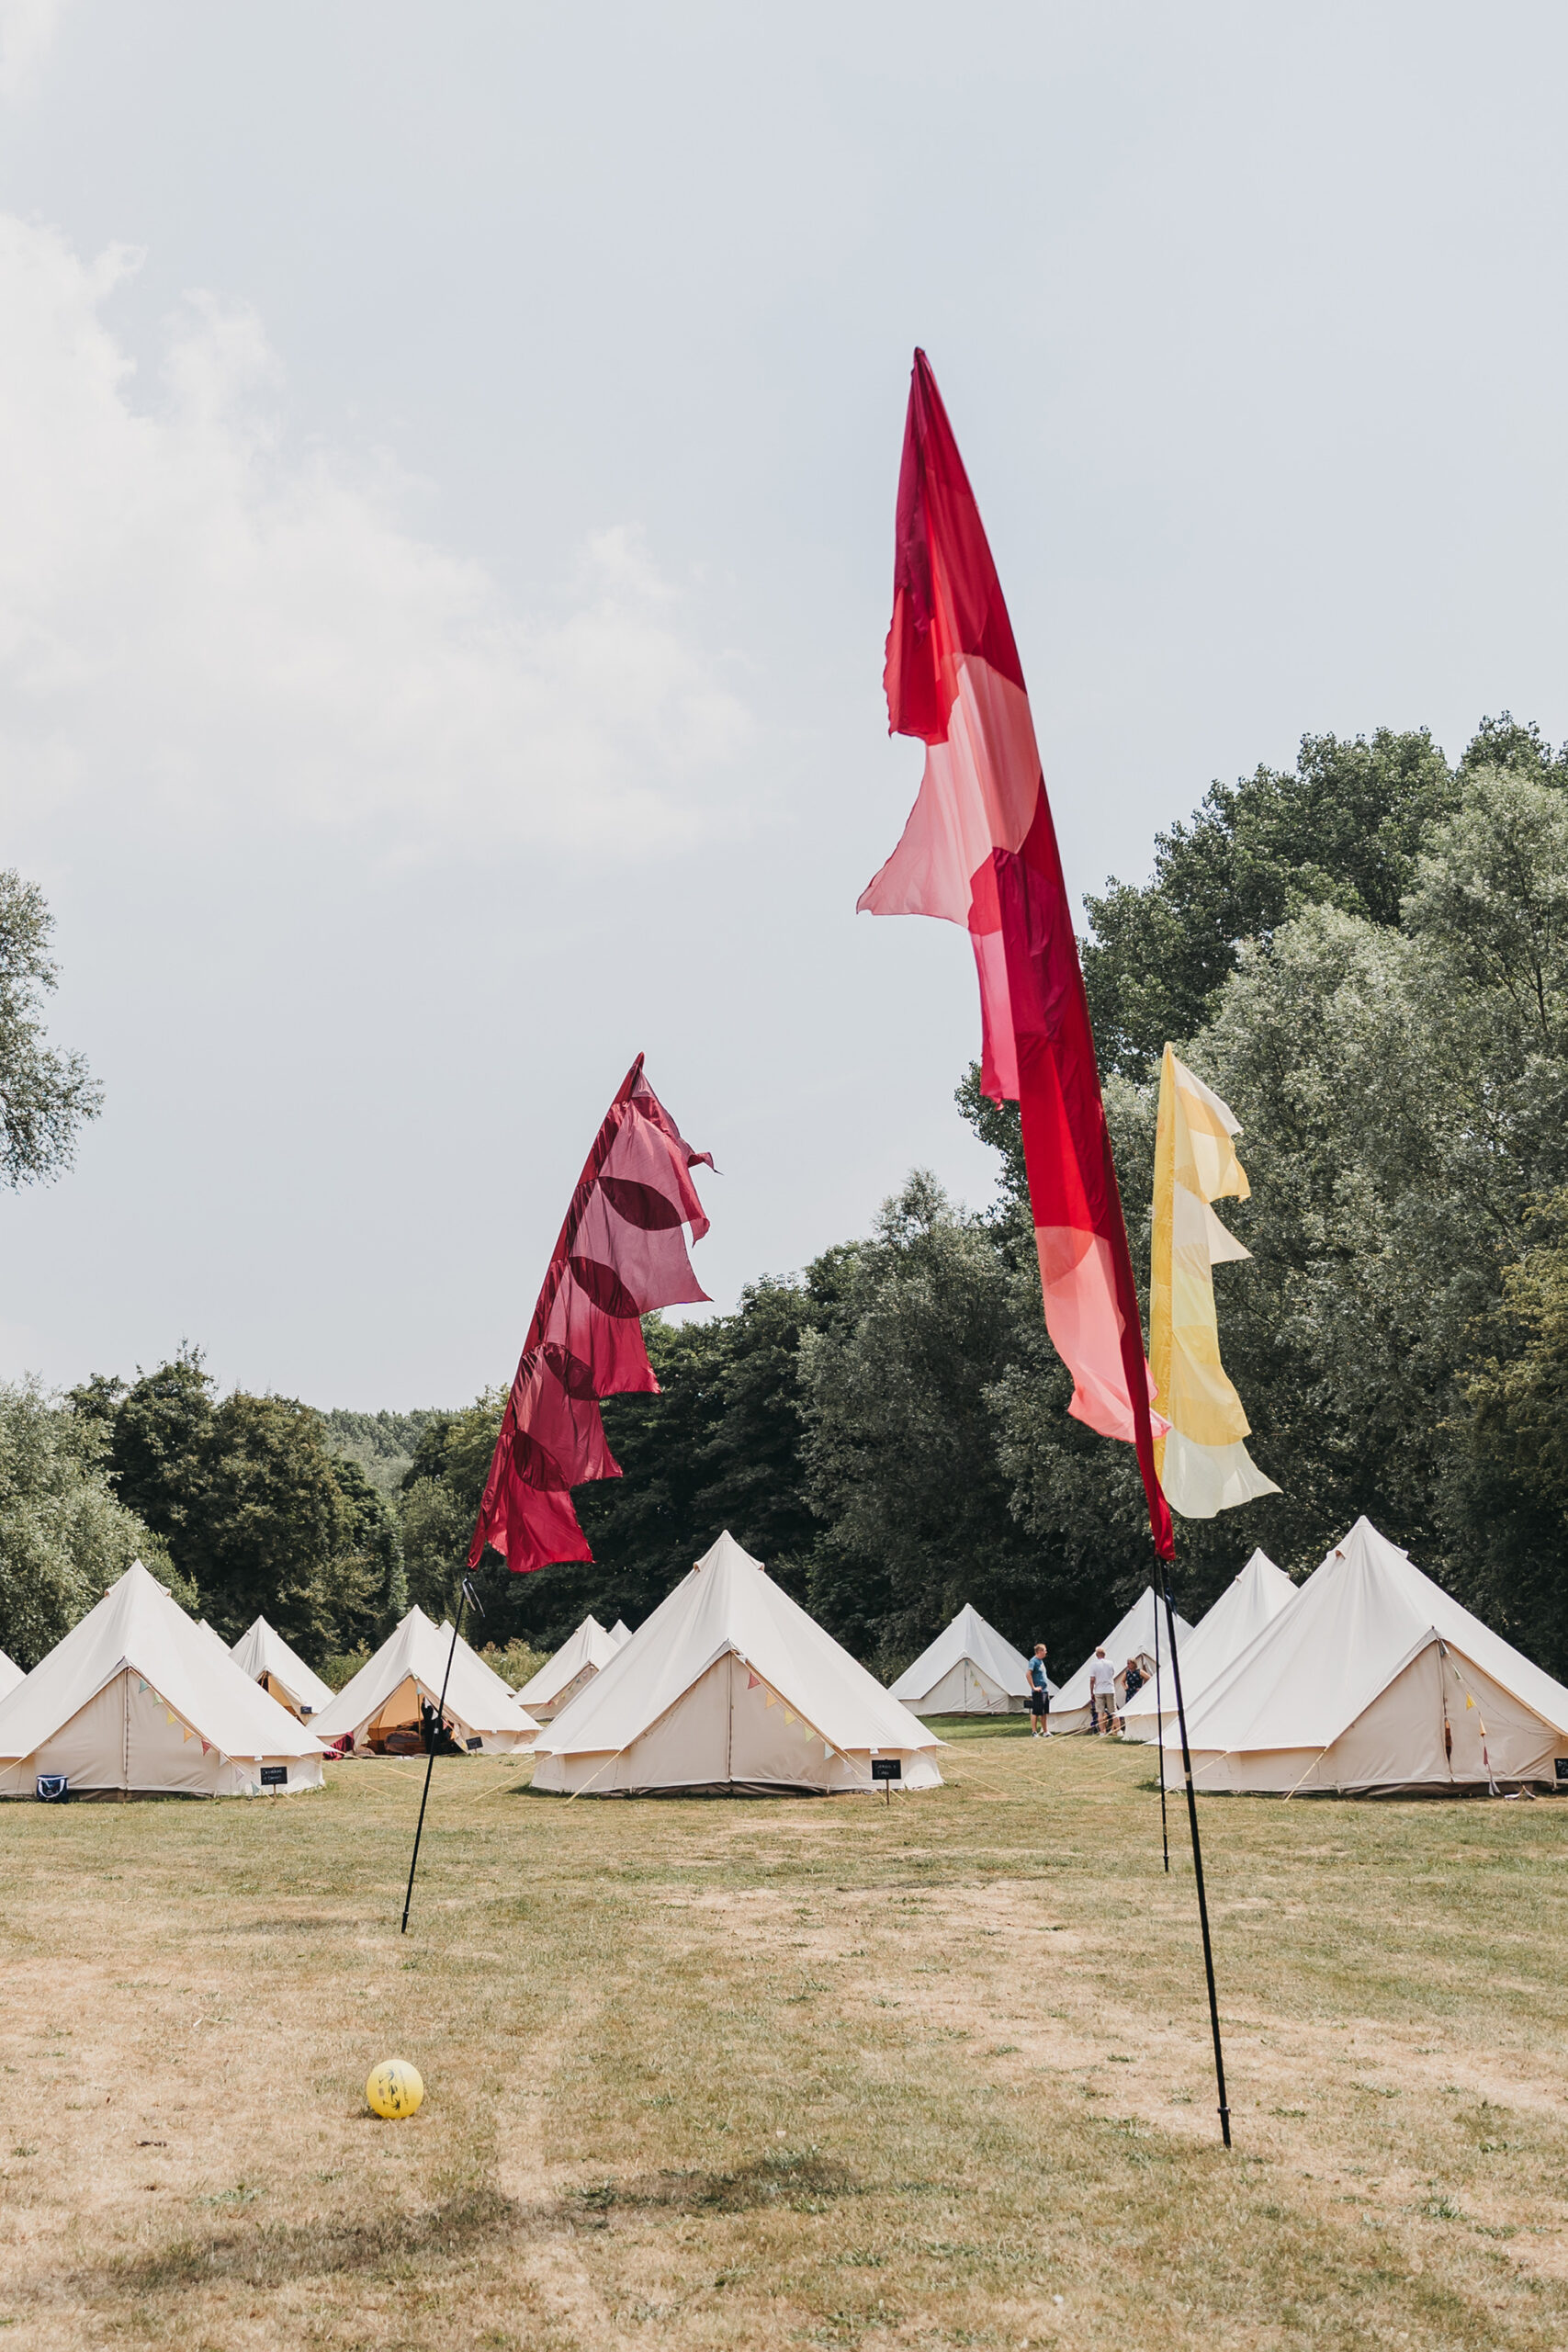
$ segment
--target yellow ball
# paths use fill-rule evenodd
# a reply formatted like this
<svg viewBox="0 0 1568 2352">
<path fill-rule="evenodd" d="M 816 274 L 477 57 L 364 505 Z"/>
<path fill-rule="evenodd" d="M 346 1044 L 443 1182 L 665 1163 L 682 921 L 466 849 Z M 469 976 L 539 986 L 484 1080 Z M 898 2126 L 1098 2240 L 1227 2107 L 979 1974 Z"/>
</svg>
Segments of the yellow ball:
<svg viewBox="0 0 1568 2352">
<path fill-rule="evenodd" d="M 392 2120 L 413 2114 L 422 2103 L 424 2094 L 422 2077 L 412 2064 L 394 2057 L 378 2064 L 371 2073 L 365 2086 L 367 2104 L 377 2115 Z"/>
</svg>

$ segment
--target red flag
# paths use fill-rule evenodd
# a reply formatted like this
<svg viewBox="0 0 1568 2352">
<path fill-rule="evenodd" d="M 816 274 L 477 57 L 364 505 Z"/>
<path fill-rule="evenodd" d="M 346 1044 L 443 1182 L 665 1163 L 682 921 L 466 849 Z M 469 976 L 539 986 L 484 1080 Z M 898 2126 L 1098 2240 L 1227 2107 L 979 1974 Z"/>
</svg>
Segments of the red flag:
<svg viewBox="0 0 1568 2352">
<path fill-rule="evenodd" d="M 592 1555 L 572 1508 L 570 1490 L 576 1484 L 622 1475 L 606 1443 L 597 1399 L 617 1393 L 659 1391 L 641 1335 L 640 1315 L 663 1306 L 706 1301 L 688 1259 L 683 1224 L 697 1241 L 709 1228 L 688 1170 L 713 1159 L 690 1149 L 643 1076 L 639 1054 L 610 1108 L 578 1182 L 535 1310 L 488 1476 L 468 1564 L 477 1566 L 488 1543 L 502 1555 L 514 1573 Z"/>
<path fill-rule="evenodd" d="M 919 913 L 952 920 L 968 928 L 977 962 L 983 1017 L 982 1088 L 994 1101 L 1019 1101 L 1048 1335 L 1076 1381 L 1069 1411 L 1100 1433 L 1135 1443 L 1157 1554 L 1171 1556 L 1171 1521 L 1153 1463 L 1154 1435 L 1168 1426 L 1149 1410 L 1153 1389 L 1142 1344 L 1140 1317 L 1072 922 L 1021 663 L 983 525 L 929 363 L 916 351 L 897 498 L 894 605 L 885 673 L 891 731 L 923 738 L 928 749 L 920 790 L 898 846 L 857 902 L 874 914 Z"/>
</svg>

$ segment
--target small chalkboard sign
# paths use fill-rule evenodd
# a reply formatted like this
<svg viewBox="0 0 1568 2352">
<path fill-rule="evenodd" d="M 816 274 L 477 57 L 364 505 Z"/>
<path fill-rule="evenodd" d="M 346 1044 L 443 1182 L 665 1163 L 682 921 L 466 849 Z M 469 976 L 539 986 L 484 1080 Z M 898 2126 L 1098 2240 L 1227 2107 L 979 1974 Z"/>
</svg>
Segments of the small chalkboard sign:
<svg viewBox="0 0 1568 2352">
<path fill-rule="evenodd" d="M 483 1743 L 482 1736 L 468 1737 L 465 1744 L 468 1752 L 482 1750 Z"/>
<path fill-rule="evenodd" d="M 1555 1768 L 1555 1778 L 1558 1782 L 1568 1782 L 1568 1758 L 1554 1758 Z"/>
<path fill-rule="evenodd" d="M 871 1775 L 874 1781 L 901 1781 L 901 1759 L 895 1758 L 872 1758 L 871 1762 Z"/>
<path fill-rule="evenodd" d="M 38 1800 L 44 1802 L 67 1802 L 69 1797 L 68 1776 L 50 1774 L 38 1776 L 36 1784 Z"/>
<path fill-rule="evenodd" d="M 261 1767 L 261 1784 L 265 1787 L 274 1787 L 286 1786 L 288 1780 L 288 1769 L 286 1765 L 265 1765 Z"/>
</svg>

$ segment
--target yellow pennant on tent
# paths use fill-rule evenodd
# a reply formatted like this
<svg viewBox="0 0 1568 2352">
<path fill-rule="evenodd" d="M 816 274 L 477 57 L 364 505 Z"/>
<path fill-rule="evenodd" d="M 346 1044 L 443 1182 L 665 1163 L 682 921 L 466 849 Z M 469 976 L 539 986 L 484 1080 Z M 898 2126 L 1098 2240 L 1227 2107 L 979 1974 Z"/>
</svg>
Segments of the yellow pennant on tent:
<svg viewBox="0 0 1568 2352">
<path fill-rule="evenodd" d="M 1246 1260 L 1251 1254 L 1225 1228 L 1210 1205 L 1217 1197 L 1248 1198 L 1250 1188 L 1231 1140 L 1241 1129 L 1229 1107 L 1179 1061 L 1168 1043 L 1162 1063 L 1156 1159 L 1150 1297 L 1150 1369 L 1171 1430 L 1156 1444 L 1156 1465 L 1170 1508 L 1187 1518 L 1203 1518 L 1279 1489 L 1252 1462 L 1243 1442 L 1250 1429 L 1236 1391 L 1223 1370 L 1211 1267 L 1217 1262 Z"/>
</svg>

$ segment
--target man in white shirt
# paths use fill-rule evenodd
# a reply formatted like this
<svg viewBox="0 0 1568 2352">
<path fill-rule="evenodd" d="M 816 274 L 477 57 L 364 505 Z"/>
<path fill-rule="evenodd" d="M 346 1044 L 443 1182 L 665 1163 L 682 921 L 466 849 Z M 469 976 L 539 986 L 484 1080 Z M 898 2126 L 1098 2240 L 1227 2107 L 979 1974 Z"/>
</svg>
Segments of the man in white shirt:
<svg viewBox="0 0 1568 2352">
<path fill-rule="evenodd" d="M 1104 1730 L 1109 1733 L 1114 1730 L 1116 1713 L 1115 1668 L 1107 1657 L 1103 1646 L 1096 1649 L 1090 1675 L 1091 1715 L 1090 1731 L 1100 1733 L 1101 1709 L 1104 1714 Z"/>
</svg>

